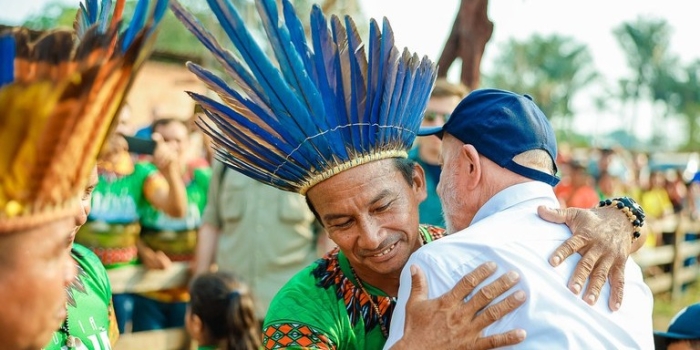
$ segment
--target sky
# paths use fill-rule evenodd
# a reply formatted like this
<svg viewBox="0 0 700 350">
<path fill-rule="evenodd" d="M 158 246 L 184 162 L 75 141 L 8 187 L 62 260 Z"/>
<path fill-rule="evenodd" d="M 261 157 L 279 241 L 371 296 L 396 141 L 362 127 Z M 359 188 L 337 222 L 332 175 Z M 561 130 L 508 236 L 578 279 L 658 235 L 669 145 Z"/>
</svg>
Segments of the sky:
<svg viewBox="0 0 700 350">
<path fill-rule="evenodd" d="M 700 44 L 696 38 L 700 25 L 693 1 L 623 0 L 594 0 L 582 1 L 560 0 L 489 0 L 488 16 L 494 24 L 493 36 L 487 45 L 482 64 L 482 72 L 493 70 L 492 62 L 497 55 L 500 44 L 511 38 L 523 40 L 536 33 L 545 35 L 556 33 L 574 38 L 577 42 L 588 45 L 596 67 L 603 77 L 605 83 L 612 86 L 622 77 L 631 76 L 625 57 L 612 33 L 614 28 L 624 22 L 634 20 L 640 16 L 667 20 L 673 29 L 670 46 L 671 51 L 679 55 L 683 64 L 700 58 Z M 395 34 L 396 43 L 399 48 L 407 47 L 412 51 L 437 59 L 453 23 L 459 0 L 359 0 L 364 13 L 369 17 L 380 19 L 385 16 L 389 19 Z M 590 91 L 573 102 L 577 113 L 573 127 L 580 132 L 597 135 L 621 128 L 625 128 L 630 119 L 620 115 L 631 113 L 614 107 L 610 111 L 600 112 L 594 108 L 593 97 L 601 94 L 601 91 Z M 18 23 L 28 16 L 41 10 L 50 0 L 0 0 L 0 23 Z M 635 131 L 638 137 L 645 139 L 651 135 L 651 106 L 641 106 L 635 121 Z M 667 125 L 653 126 L 664 128 L 671 134 L 679 132 L 680 125 L 671 122 Z M 458 73 L 454 68 L 448 78 L 457 79 Z M 71 4 L 79 0 L 58 0 Z"/>
</svg>

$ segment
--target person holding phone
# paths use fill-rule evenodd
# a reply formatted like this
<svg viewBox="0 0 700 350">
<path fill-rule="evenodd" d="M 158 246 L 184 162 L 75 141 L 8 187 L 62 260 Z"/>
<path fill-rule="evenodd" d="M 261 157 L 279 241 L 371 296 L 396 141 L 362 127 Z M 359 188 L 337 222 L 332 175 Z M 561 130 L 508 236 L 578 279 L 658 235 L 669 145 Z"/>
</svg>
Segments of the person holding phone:
<svg viewBox="0 0 700 350">
<path fill-rule="evenodd" d="M 170 266 L 172 262 L 188 262 L 193 259 L 197 241 L 197 231 L 201 224 L 201 216 L 207 201 L 207 192 L 211 175 L 211 169 L 202 157 L 193 158 L 189 156 L 190 136 L 186 121 L 174 118 L 163 118 L 154 122 L 152 128 L 155 135 L 159 135 L 174 153 L 178 169 L 178 175 L 185 186 L 187 204 L 185 216 L 178 218 L 146 201 L 142 201 L 138 209 L 141 229 L 140 239 L 137 241 L 139 260 L 149 269 L 164 269 Z M 133 331 L 135 332 L 184 326 L 185 313 L 189 295 L 186 287 L 165 290 L 134 295 Z M 145 165 L 154 168 L 163 160 L 154 155 L 153 162 Z"/>
<path fill-rule="evenodd" d="M 94 190 L 92 200 L 92 210 L 85 225 L 78 232 L 74 241 L 89 248 L 96 254 L 107 269 L 116 268 L 137 263 L 137 242 L 140 231 L 140 217 L 138 209 L 145 202 L 173 217 L 184 217 L 187 209 L 185 188 L 181 178 L 179 160 L 171 145 L 167 144 L 159 134 L 153 134 L 153 140 L 156 144 L 153 154 L 154 163 L 134 162 L 129 154 L 127 142 L 121 134 L 115 133 L 108 138 L 98 157 L 98 184 Z M 133 296 L 129 294 L 114 294 L 113 301 L 120 333 L 123 333 L 133 310 Z"/>
</svg>

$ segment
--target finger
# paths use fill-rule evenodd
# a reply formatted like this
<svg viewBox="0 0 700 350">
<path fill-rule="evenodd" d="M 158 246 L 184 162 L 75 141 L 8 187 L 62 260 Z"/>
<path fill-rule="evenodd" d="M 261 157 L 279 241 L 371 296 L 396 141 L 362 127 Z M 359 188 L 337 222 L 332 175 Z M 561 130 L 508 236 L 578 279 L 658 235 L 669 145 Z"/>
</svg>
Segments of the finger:
<svg viewBox="0 0 700 350">
<path fill-rule="evenodd" d="M 164 252 L 160 251 L 159 251 L 155 254 L 157 254 L 157 259 L 162 269 L 166 269 L 170 266 L 171 262 L 170 260 Z"/>
<path fill-rule="evenodd" d="M 612 259 L 605 259 L 605 258 L 598 261 L 593 269 L 589 279 L 588 285 L 586 289 L 584 300 L 590 305 L 594 305 L 597 301 L 600 294 L 600 291 L 606 282 L 609 271 L 613 261 Z"/>
<path fill-rule="evenodd" d="M 490 349 L 513 345 L 517 344 L 521 342 L 526 338 L 526 334 L 525 330 L 521 329 L 513 330 L 507 332 L 493 335 L 486 337 L 480 338 L 476 341 L 474 349 L 480 350 L 485 349 Z"/>
<path fill-rule="evenodd" d="M 621 264 L 614 264 L 610 270 L 609 277 L 611 285 L 611 295 L 609 301 L 609 306 L 612 311 L 616 311 L 620 309 L 623 298 L 625 281 L 624 280 L 624 271 L 625 263 Z"/>
<path fill-rule="evenodd" d="M 448 303 L 461 303 L 464 298 L 468 295 L 482 282 L 496 271 L 497 265 L 492 262 L 486 262 L 478 267 L 474 270 L 460 279 L 454 287 L 448 292 L 444 294 L 441 298 Z"/>
<path fill-rule="evenodd" d="M 478 290 L 473 297 L 468 300 L 465 304 L 468 310 L 472 311 L 472 315 L 484 308 L 492 301 L 513 287 L 519 280 L 519 274 L 513 270 L 503 275 L 493 282 Z"/>
<path fill-rule="evenodd" d="M 407 305 L 411 305 L 412 303 L 421 301 L 426 300 L 428 296 L 427 283 L 426 277 L 418 265 L 410 265 L 411 279 L 411 288 L 408 300 L 407 301 Z"/>
<path fill-rule="evenodd" d="M 568 209 L 559 209 L 551 208 L 544 206 L 539 206 L 537 210 L 538 214 L 543 220 L 554 223 L 563 224 L 567 222 L 567 217 Z"/>
<path fill-rule="evenodd" d="M 495 321 L 500 319 L 520 306 L 526 301 L 526 295 L 524 291 L 518 290 L 499 302 L 486 308 L 478 315 L 474 319 L 472 326 L 481 331 L 482 330 L 490 325 Z"/>
<path fill-rule="evenodd" d="M 587 242 L 585 238 L 580 235 L 574 235 L 568 239 L 558 247 L 555 250 L 550 256 L 549 261 L 552 266 L 556 267 L 564 260 L 573 254 L 579 251 L 585 247 Z"/>
<path fill-rule="evenodd" d="M 581 291 L 583 285 L 590 275 L 596 263 L 600 259 L 601 253 L 596 250 L 589 250 L 579 261 L 574 270 L 574 272 L 569 282 L 569 287 L 571 291 L 578 295 Z"/>
<path fill-rule="evenodd" d="M 152 133 L 152 137 L 151 135 L 152 140 L 156 142 L 156 143 L 160 143 L 164 141 L 164 140 L 161 134 L 157 133 Z"/>
</svg>

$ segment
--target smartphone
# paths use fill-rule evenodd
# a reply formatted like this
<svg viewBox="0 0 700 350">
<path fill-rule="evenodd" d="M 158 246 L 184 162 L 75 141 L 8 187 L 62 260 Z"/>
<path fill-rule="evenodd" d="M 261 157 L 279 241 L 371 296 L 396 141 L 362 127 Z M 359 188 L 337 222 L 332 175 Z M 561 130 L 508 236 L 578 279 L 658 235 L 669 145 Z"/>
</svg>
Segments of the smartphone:
<svg viewBox="0 0 700 350">
<path fill-rule="evenodd" d="M 124 136 L 128 146 L 128 152 L 145 155 L 153 155 L 156 146 L 156 142 L 152 140 L 148 139 L 139 138 L 130 136 Z"/>
</svg>

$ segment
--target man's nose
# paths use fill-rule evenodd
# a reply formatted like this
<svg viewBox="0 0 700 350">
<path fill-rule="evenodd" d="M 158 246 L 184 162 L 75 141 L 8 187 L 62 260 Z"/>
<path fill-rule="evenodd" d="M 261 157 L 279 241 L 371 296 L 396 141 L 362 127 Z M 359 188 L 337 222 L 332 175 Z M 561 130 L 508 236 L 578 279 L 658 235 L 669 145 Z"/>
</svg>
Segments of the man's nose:
<svg viewBox="0 0 700 350">
<path fill-rule="evenodd" d="M 382 227 L 376 223 L 372 220 L 369 220 L 362 225 L 362 232 L 358 240 L 358 244 L 361 249 L 368 250 L 375 250 L 380 247 L 384 239 L 384 235 L 382 233 Z"/>
</svg>

